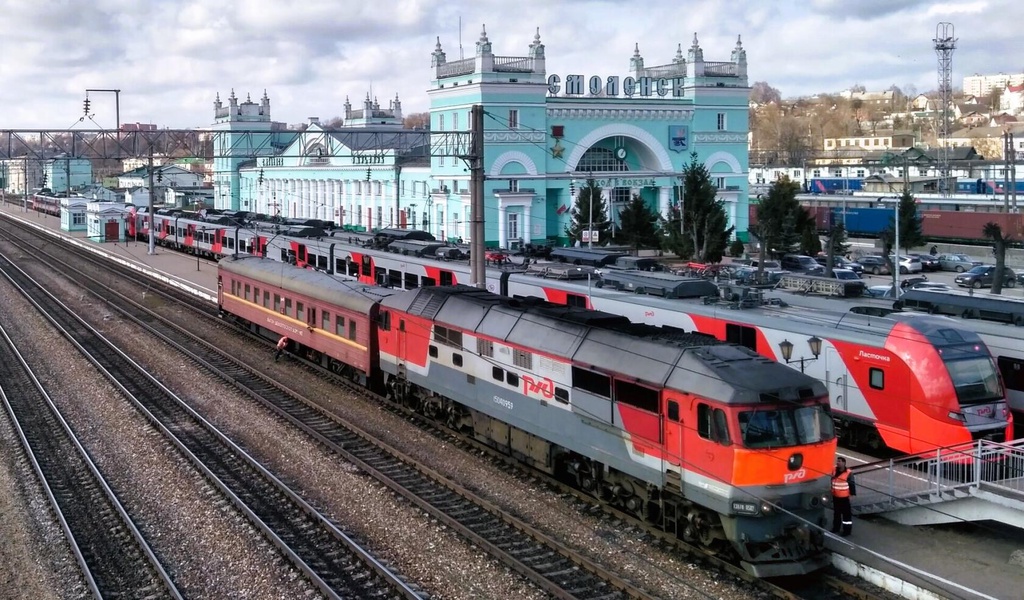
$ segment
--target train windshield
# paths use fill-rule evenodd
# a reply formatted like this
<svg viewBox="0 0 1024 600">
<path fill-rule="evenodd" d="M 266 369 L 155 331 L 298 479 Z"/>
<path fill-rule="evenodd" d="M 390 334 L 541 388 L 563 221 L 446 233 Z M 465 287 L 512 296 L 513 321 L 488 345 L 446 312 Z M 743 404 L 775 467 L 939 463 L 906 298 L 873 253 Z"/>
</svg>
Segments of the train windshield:
<svg viewBox="0 0 1024 600">
<path fill-rule="evenodd" d="M 995 366 L 990 356 L 976 356 L 976 357 L 947 360 L 945 362 L 956 392 L 958 401 L 962 404 L 971 404 L 982 403 L 1004 398 L 1004 392 Z"/>
<path fill-rule="evenodd" d="M 781 409 L 744 411 L 738 415 L 742 441 L 746 448 L 770 448 L 792 446 L 822 442 L 833 439 L 835 435 L 832 417 L 827 406 L 819 405 L 811 405 Z"/>
</svg>

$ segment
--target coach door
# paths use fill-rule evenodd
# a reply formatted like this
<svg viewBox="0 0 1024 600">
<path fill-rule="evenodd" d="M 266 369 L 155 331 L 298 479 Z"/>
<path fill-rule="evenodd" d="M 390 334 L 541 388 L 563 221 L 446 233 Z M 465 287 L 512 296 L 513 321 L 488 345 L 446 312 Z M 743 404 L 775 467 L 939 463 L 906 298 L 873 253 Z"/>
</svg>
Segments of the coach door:
<svg viewBox="0 0 1024 600">
<path fill-rule="evenodd" d="M 827 347 L 825 355 L 825 361 L 827 388 L 831 405 L 835 409 L 847 413 L 848 395 L 848 381 L 849 375 L 844 362 L 842 358 L 834 347 Z"/>
</svg>

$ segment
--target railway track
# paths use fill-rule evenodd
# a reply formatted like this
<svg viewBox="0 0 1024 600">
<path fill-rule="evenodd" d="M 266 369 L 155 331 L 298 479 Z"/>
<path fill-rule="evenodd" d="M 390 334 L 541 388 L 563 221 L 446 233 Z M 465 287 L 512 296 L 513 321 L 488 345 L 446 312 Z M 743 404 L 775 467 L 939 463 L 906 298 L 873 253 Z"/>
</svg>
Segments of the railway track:
<svg viewBox="0 0 1024 600">
<path fill-rule="evenodd" d="M 300 397 L 257 375 L 257 382 L 239 387 L 289 421 L 302 428 L 333 450 L 382 480 L 389 487 L 483 547 L 491 550 L 486 540 L 478 540 L 469 526 L 492 531 L 512 516 L 502 516 L 501 510 L 481 499 L 474 501 L 477 509 L 454 503 L 455 512 L 478 520 L 481 513 L 489 511 L 498 518 L 497 526 L 488 521 L 460 523 L 435 512 L 415 491 L 420 490 L 430 498 L 438 498 L 440 504 L 451 504 L 451 500 L 436 493 L 437 481 L 444 481 L 444 477 L 419 466 L 420 475 L 437 477 L 433 482 L 407 479 L 414 474 L 404 471 L 416 462 L 380 441 L 375 445 L 385 453 L 364 454 L 350 435 L 372 437 L 335 416 L 325 414 L 311 402 L 302 402 Z M 886 597 L 864 587 L 864 583 L 834 574 L 825 574 L 813 581 L 789 581 L 780 585 L 755 578 L 729 562 L 691 546 L 627 515 L 612 513 L 610 518 L 621 520 L 666 544 L 673 546 L 710 567 L 743 581 L 774 597 L 783 598 L 827 598 L 854 597 L 869 600 Z M 390 403 L 385 403 L 390 409 L 420 420 L 420 425 L 447 442 L 457 442 L 464 450 L 487 453 L 496 460 L 508 463 L 508 459 L 477 442 L 438 428 L 433 423 Z M 154 286 L 154 291 L 173 301 L 182 302 L 198 314 L 214 318 L 215 308 L 197 307 L 193 297 L 181 291 Z M 216 351 L 206 367 L 213 372 L 220 370 L 227 376 L 226 381 L 254 375 L 250 367 L 237 363 L 218 366 Z M 586 564 L 586 559 L 566 548 L 562 553 L 569 563 L 551 565 L 555 573 L 567 573 L 566 566 Z M 593 503 L 594 499 L 553 479 L 541 476 L 546 483 L 585 502 Z M 524 574 L 529 572 L 515 564 L 514 557 L 503 556 L 502 547 L 509 543 L 499 538 L 494 545 L 494 554 Z M 368 391 L 330 374 L 318 372 L 364 396 L 372 396 Z M 177 329 L 146 311 L 142 318 L 154 323 L 154 330 Z M 630 593 L 628 581 L 623 581 L 606 589 L 621 589 L 623 593 L 633 597 L 645 597 L 638 589 Z M 206 343 L 191 341 L 189 348 L 195 350 Z M 395 485 L 396 477 L 398 481 L 413 481 L 407 486 Z M 533 529 L 523 523 L 518 525 L 524 533 Z M 200 363 L 207 360 L 198 354 L 192 358 Z M 181 334 L 174 331 L 167 336 L 169 343 L 172 338 Z M 102 297 L 109 299 L 112 290 L 106 290 Z M 459 486 L 450 481 L 448 485 L 458 491 Z M 602 568 L 594 564 L 594 573 L 600 573 Z M 109 269 L 110 265 L 105 263 L 102 268 Z M 537 583 L 547 590 L 547 584 Z"/>
<path fill-rule="evenodd" d="M 97 597 L 140 598 L 181 598 L 180 593 L 141 533 L 84 449 L 5 330 L 0 327 L 0 399 L 15 428 L 27 458 L 36 474 L 90 591 Z"/>
<path fill-rule="evenodd" d="M 187 457 L 221 492 L 258 529 L 309 579 L 329 598 L 422 598 L 423 594 L 379 561 L 361 544 L 347 535 L 260 464 L 250 457 L 137 364 L 109 343 L 96 331 L 14 265 L 6 256 L 0 262 L 0 270 L 39 311 L 92 362 L 105 377 L 128 397 L 183 455 Z M 67 486 L 67 493 L 74 496 L 75 486 Z"/>
<path fill-rule="evenodd" d="M 245 393 L 369 474 L 391 490 L 459 533 L 556 598 L 644 599 L 652 597 L 631 583 L 437 472 L 420 465 L 416 460 L 350 422 L 325 413 L 312 402 L 262 375 L 259 371 L 224 354 L 213 345 L 167 321 L 149 309 L 69 266 L 67 273 L 125 317 L 139 324 L 190 358 L 202 368 Z M 166 297 L 193 306 L 194 300 L 181 292 L 173 292 Z M 217 318 L 217 326 L 232 331 L 237 331 Z M 203 309 L 196 313 L 215 317 Z"/>
</svg>

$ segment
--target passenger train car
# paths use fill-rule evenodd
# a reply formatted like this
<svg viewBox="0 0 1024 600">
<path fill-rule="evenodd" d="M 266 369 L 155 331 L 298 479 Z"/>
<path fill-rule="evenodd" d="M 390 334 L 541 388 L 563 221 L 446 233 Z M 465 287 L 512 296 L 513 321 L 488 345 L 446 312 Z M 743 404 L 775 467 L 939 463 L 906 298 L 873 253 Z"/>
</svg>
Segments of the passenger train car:
<svg viewBox="0 0 1024 600">
<path fill-rule="evenodd" d="M 349 373 L 388 397 L 538 469 L 568 481 L 593 496 L 694 543 L 733 550 L 750 573 L 765 577 L 808 573 L 827 565 L 821 529 L 826 523 L 823 501 L 828 492 L 836 445 L 826 388 L 816 379 L 780 365 L 740 345 L 723 343 L 707 335 L 632 323 L 622 316 L 541 301 L 512 299 L 467 286 L 435 286 L 398 290 L 336 280 L 336 276 L 253 257 L 223 259 L 219 265 L 218 299 L 224 315 L 273 340 L 282 334 L 290 337 L 298 354 Z"/>
<path fill-rule="evenodd" d="M 782 359 L 782 347 L 793 340 L 818 340 L 818 354 L 813 357 L 801 343 L 796 360 L 810 374 L 827 383 L 844 442 L 850 446 L 885 447 L 905 453 L 914 453 L 982 438 L 1001 441 L 1012 437 L 1012 424 L 1000 379 L 988 350 L 976 334 L 940 318 L 903 322 L 898 318 L 870 319 L 832 310 L 809 311 L 773 306 L 737 310 L 730 305 L 707 304 L 703 299 L 663 298 L 598 287 L 599 279 L 554 280 L 511 270 L 487 269 L 487 289 L 507 297 L 537 297 L 558 304 L 583 307 L 625 316 L 637 323 L 671 326 L 704 333 L 746 346 L 771 359 Z M 270 245 L 267 256 L 326 271 L 355 277 L 366 283 L 406 289 L 469 282 L 469 264 L 403 256 L 321 240 L 278 239 Z M 984 394 L 960 396 L 964 377 L 982 376 L 986 384 Z"/>
<path fill-rule="evenodd" d="M 831 310 L 810 311 L 774 306 L 738 310 L 700 300 L 656 297 L 599 287 L 598 278 L 559 281 L 513 271 L 491 268 L 487 270 L 487 290 L 509 297 L 537 297 L 557 304 L 583 307 L 625 316 L 638 323 L 669 326 L 713 335 L 719 339 L 739 343 L 771 359 L 781 359 L 784 346 L 796 350 L 794 364 L 827 384 L 843 443 L 873 449 L 884 447 L 904 453 L 914 453 L 982 438 L 1000 441 L 1012 438 L 1012 421 L 998 372 L 987 347 L 977 334 L 942 319 L 867 318 Z M 205 235 L 222 236 L 221 254 L 252 254 L 301 267 L 354 278 L 365 284 L 402 289 L 470 283 L 470 266 L 464 262 L 398 254 L 364 245 L 339 230 L 317 237 L 291 237 L 285 230 L 266 231 L 230 224 L 222 234 L 205 231 Z M 198 242 L 202 252 L 213 245 L 187 233 L 194 223 L 179 216 L 163 243 L 180 245 Z M 984 388 L 980 393 L 963 392 L 976 382 Z M 817 354 L 810 352 L 809 340 L 817 340 Z"/>
</svg>

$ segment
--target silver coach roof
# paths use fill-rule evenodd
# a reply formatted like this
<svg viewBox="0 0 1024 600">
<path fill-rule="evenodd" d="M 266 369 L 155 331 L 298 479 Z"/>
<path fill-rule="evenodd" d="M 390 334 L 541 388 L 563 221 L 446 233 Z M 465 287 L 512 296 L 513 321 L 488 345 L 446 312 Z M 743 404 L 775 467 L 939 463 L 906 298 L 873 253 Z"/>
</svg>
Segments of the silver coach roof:
<svg viewBox="0 0 1024 600">
<path fill-rule="evenodd" d="M 228 272 L 272 285 L 282 287 L 309 297 L 363 314 L 369 314 L 372 306 L 384 298 L 401 291 L 371 286 L 355 281 L 348 281 L 310 269 L 301 269 L 287 263 L 257 257 L 248 256 L 236 258 L 225 258 L 220 261 L 219 267 Z"/>
</svg>

